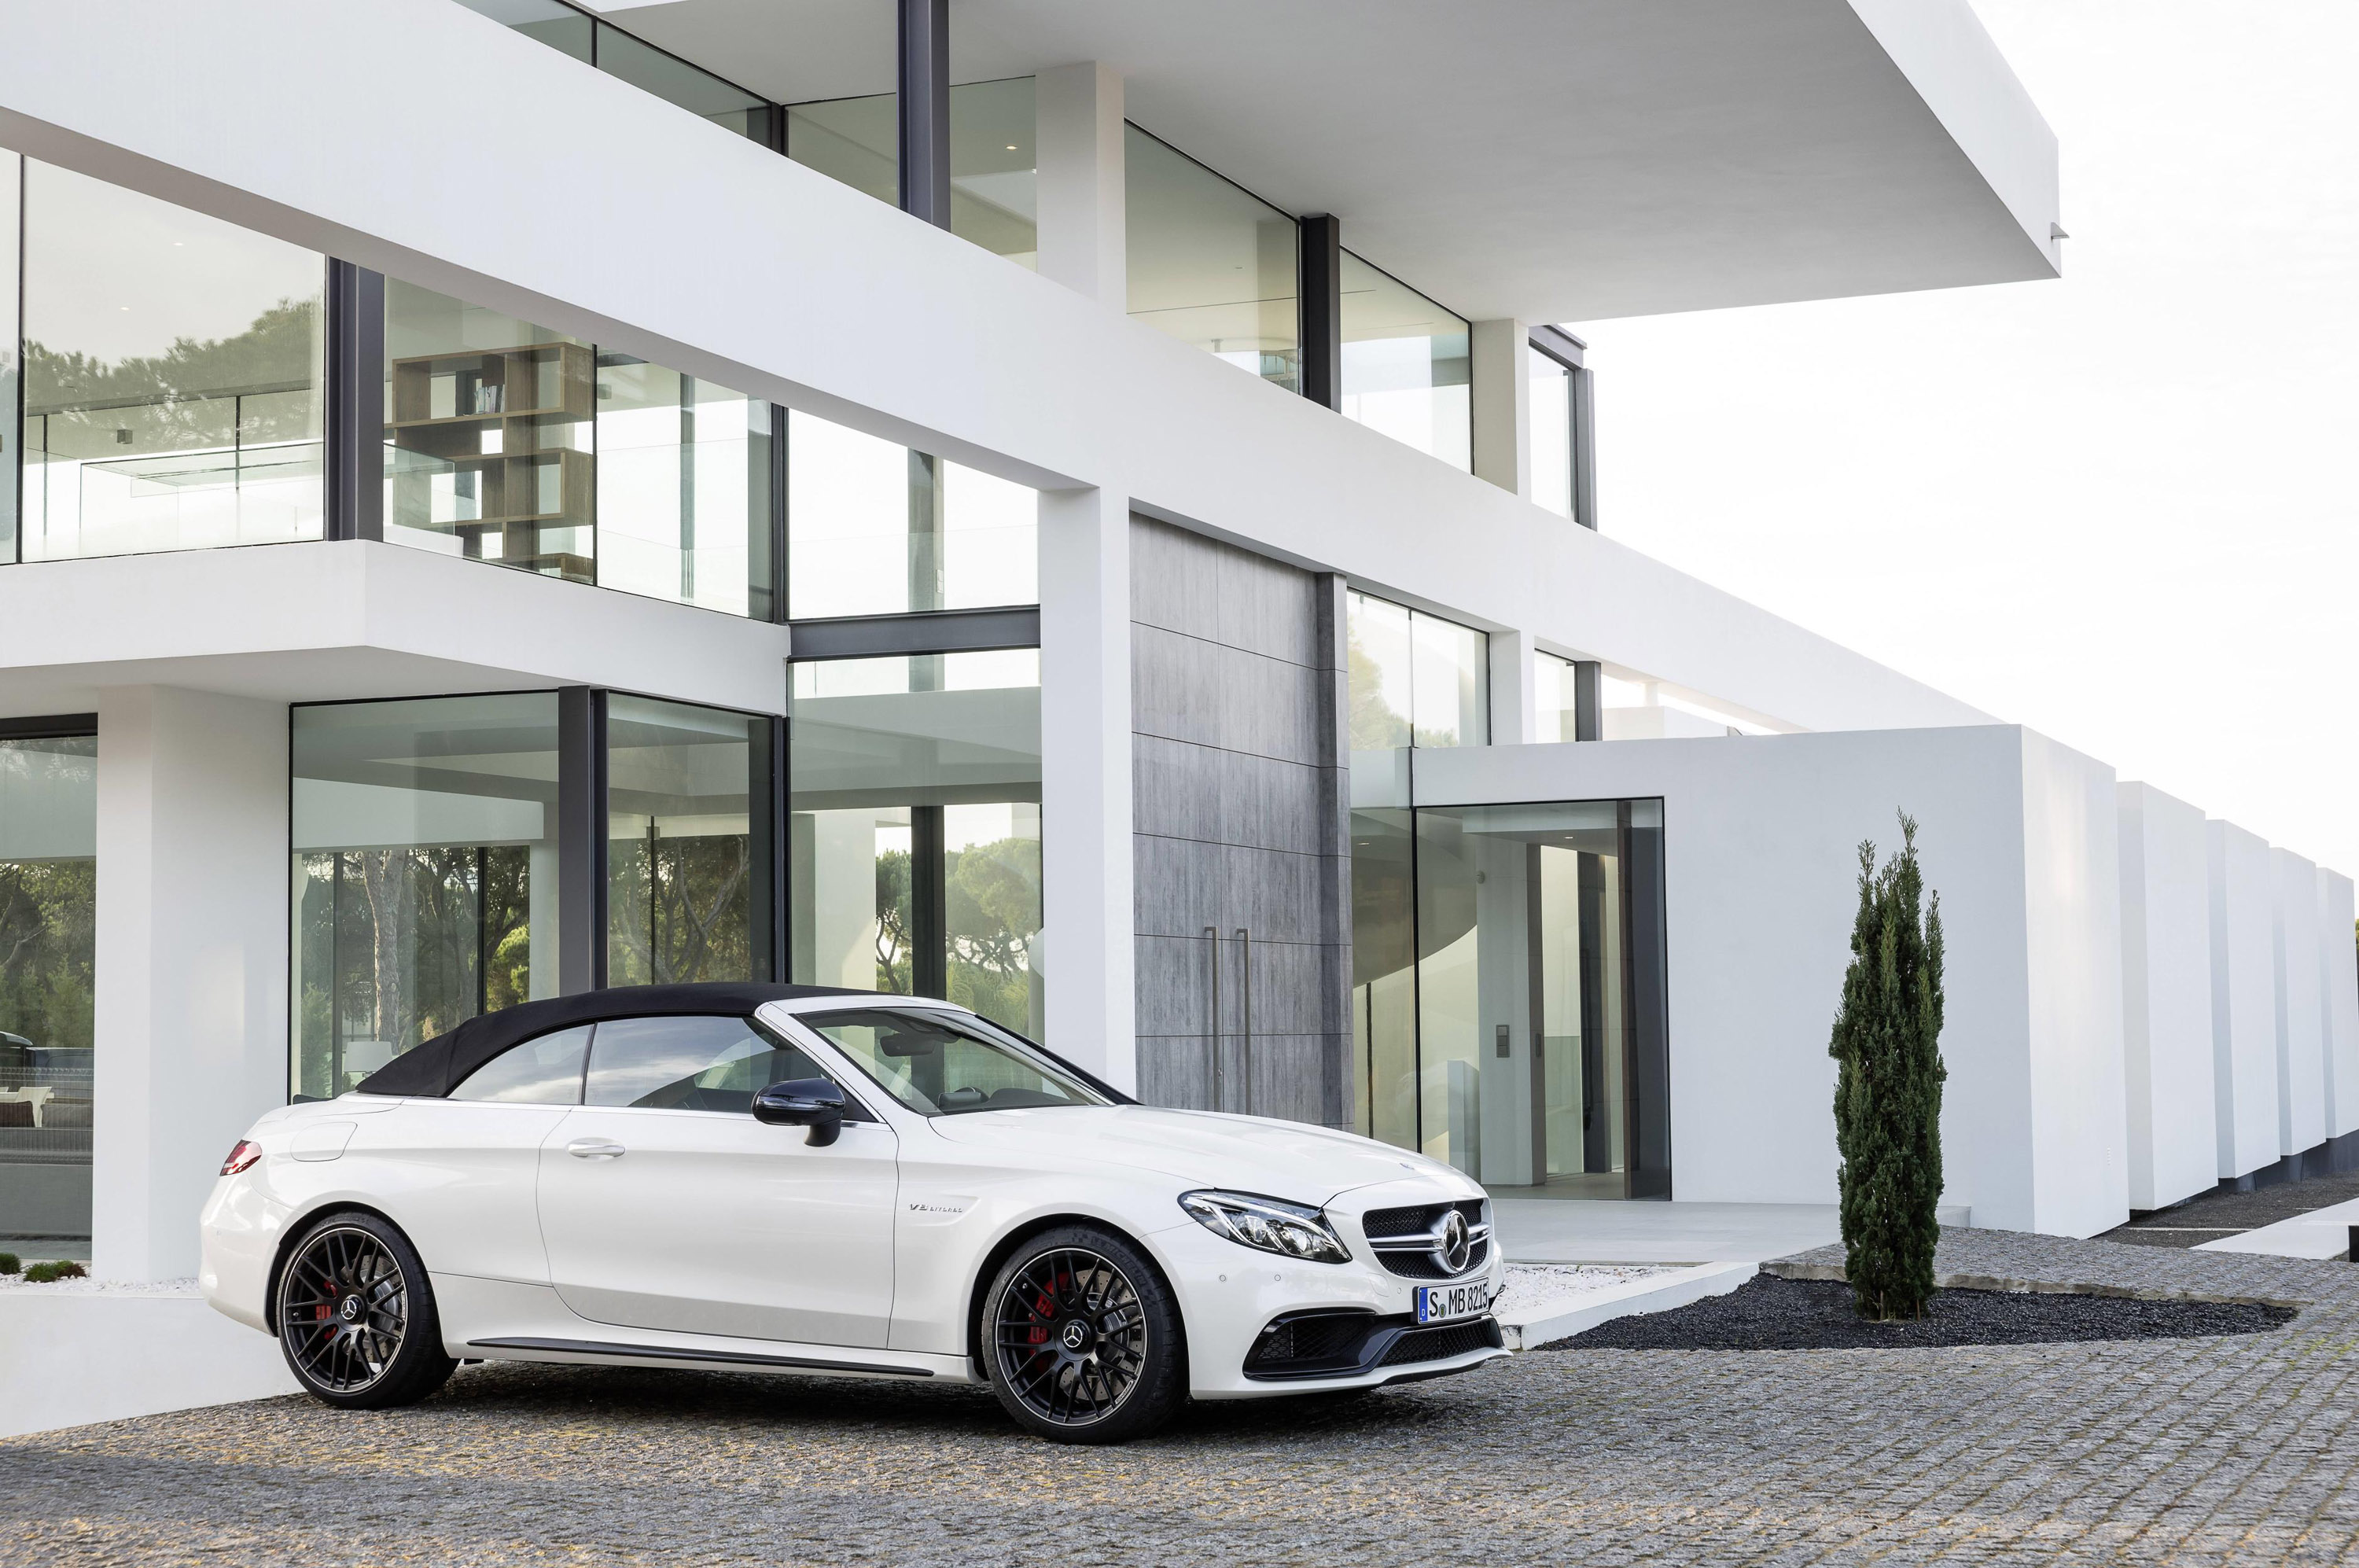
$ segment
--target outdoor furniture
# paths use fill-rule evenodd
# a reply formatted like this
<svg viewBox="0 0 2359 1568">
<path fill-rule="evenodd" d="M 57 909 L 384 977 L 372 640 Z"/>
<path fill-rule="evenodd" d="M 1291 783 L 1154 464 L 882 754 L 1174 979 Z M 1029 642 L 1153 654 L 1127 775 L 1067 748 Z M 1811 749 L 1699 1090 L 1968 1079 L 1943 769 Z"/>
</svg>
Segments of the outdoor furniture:
<svg viewBox="0 0 2359 1568">
<path fill-rule="evenodd" d="M 54 1095 L 54 1088 L 48 1086 L 35 1086 L 18 1089 L 0 1089 L 0 1103 L 27 1103 L 31 1105 L 32 1124 L 37 1128 L 44 1127 L 44 1106 Z"/>
</svg>

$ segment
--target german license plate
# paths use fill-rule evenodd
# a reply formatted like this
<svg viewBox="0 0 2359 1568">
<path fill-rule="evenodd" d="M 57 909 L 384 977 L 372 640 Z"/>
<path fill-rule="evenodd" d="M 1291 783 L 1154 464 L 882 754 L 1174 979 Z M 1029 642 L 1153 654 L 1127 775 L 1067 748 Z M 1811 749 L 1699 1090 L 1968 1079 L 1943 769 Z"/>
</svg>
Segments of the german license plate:
<svg viewBox="0 0 2359 1568">
<path fill-rule="evenodd" d="M 1415 1289 L 1415 1314 L 1417 1323 L 1421 1324 L 1481 1315 L 1487 1311 L 1489 1298 L 1486 1286 L 1479 1281 L 1444 1286 L 1419 1286 Z"/>
</svg>

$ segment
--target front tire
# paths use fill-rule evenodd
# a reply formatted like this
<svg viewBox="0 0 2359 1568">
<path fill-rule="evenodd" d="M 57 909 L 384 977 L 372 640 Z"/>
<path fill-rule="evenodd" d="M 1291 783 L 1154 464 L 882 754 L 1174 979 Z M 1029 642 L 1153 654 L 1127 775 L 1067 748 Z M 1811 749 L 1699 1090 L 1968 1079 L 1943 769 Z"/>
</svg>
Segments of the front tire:
<svg viewBox="0 0 2359 1568">
<path fill-rule="evenodd" d="M 1027 1240 L 1005 1261 L 985 1298 L 978 1335 L 994 1391 L 1008 1415 L 1031 1433 L 1052 1442 L 1112 1444 L 1148 1434 L 1165 1423 L 1185 1399 L 1185 1356 L 1181 1316 L 1171 1292 L 1149 1260 L 1127 1239 L 1097 1225 L 1077 1225 L 1052 1229 Z"/>
<path fill-rule="evenodd" d="M 347 1409 L 384 1409 L 411 1404 L 440 1389 L 458 1365 L 444 1350 L 431 1289 L 419 1256 L 398 1229 L 376 1215 L 354 1212 L 329 1215 L 311 1225 L 292 1247 L 279 1279 L 273 1316 L 288 1368 L 307 1392 L 329 1405 Z"/>
</svg>

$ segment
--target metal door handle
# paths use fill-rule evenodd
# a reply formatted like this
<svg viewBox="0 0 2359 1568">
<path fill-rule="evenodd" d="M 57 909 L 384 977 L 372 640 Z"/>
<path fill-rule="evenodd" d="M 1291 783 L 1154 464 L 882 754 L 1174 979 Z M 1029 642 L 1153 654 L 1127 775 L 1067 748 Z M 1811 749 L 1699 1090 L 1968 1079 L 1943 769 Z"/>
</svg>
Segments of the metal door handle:
<svg viewBox="0 0 2359 1568">
<path fill-rule="evenodd" d="M 592 1160 L 619 1158 L 625 1152 L 624 1145 L 602 1138 L 582 1138 L 573 1140 L 567 1145 L 567 1152 L 575 1158 Z"/>
</svg>

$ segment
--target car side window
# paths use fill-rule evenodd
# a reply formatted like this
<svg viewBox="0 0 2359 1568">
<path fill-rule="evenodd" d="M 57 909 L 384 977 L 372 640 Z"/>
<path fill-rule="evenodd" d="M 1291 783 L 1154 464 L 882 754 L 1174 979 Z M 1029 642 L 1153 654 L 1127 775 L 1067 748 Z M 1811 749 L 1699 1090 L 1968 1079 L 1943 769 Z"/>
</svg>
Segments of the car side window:
<svg viewBox="0 0 2359 1568">
<path fill-rule="evenodd" d="M 591 1026 L 583 1025 L 548 1033 L 514 1046 L 483 1065 L 450 1092 L 448 1098 L 456 1101 L 484 1101 L 571 1105 L 581 1102 L 584 1054 L 591 1041 Z"/>
<path fill-rule="evenodd" d="M 801 1050 L 756 1029 L 747 1018 L 680 1016 L 613 1019 L 598 1023 L 591 1051 L 585 1103 L 591 1105 L 750 1113 L 753 1094 L 775 1082 L 830 1076 Z"/>
</svg>

